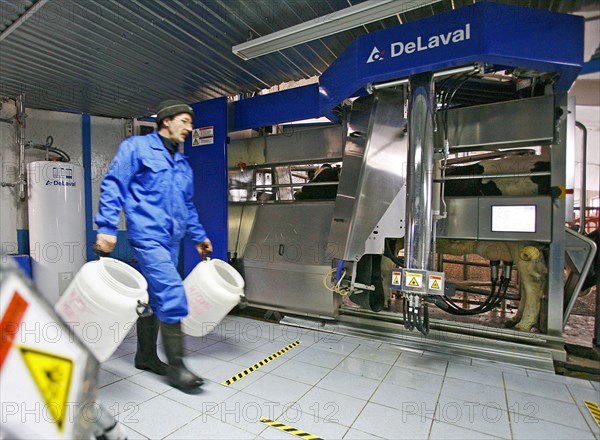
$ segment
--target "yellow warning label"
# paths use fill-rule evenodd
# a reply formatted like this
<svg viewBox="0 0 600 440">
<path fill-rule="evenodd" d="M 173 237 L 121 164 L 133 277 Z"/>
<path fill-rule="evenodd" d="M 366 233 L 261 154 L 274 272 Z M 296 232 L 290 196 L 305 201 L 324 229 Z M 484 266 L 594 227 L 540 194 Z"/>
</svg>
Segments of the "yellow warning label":
<svg viewBox="0 0 600 440">
<path fill-rule="evenodd" d="M 436 290 L 442 290 L 442 277 L 433 275 L 429 275 L 429 289 Z"/>
<path fill-rule="evenodd" d="M 405 273 L 405 283 L 407 286 L 416 287 L 422 287 L 422 279 L 423 275 L 421 274 L 409 273 Z"/>
<path fill-rule="evenodd" d="M 39 351 L 27 348 L 20 347 L 21 354 L 37 386 L 40 391 L 50 413 L 57 424 L 59 431 L 63 431 L 66 414 L 66 404 L 70 388 L 73 365 L 72 360 L 52 354 Z"/>
<path fill-rule="evenodd" d="M 193 146 L 197 146 L 200 145 L 200 141 L 199 138 L 193 138 L 192 144 Z"/>
<path fill-rule="evenodd" d="M 597 403 L 590 401 L 585 400 L 584 402 L 590 413 L 596 422 L 599 427 L 600 425 L 600 408 Z"/>
<path fill-rule="evenodd" d="M 398 272 L 393 272 L 392 275 L 392 285 L 395 285 L 400 286 L 401 284 L 400 277 L 400 273 Z"/>
</svg>

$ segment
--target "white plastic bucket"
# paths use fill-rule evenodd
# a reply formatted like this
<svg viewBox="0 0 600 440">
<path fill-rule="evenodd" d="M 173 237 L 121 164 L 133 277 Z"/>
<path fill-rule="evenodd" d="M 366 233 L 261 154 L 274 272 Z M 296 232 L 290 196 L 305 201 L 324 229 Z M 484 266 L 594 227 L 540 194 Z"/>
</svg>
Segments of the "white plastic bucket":
<svg viewBox="0 0 600 440">
<path fill-rule="evenodd" d="M 139 301 L 148 303 L 147 283 L 144 277 L 136 270 L 123 262 L 110 258 L 101 258 L 100 260 L 86 263 L 77 273 L 71 283 L 55 305 L 55 310 L 73 331 L 88 347 L 99 361 L 103 362 L 111 356 L 123 340 L 137 320 L 138 316 L 136 310 Z"/>
<path fill-rule="evenodd" d="M 187 335 L 199 337 L 203 336 L 215 328 L 222 320 L 241 300 L 244 296 L 245 283 L 240 274 L 230 264 L 218 259 L 211 259 L 200 262 L 184 280 L 184 285 L 190 314 L 182 320 L 182 329 Z"/>
</svg>

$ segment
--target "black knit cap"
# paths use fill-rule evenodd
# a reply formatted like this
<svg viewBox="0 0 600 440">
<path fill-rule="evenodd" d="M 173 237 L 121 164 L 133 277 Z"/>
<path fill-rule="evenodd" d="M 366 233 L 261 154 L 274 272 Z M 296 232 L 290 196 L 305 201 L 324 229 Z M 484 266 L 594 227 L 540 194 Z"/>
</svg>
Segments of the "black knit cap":
<svg viewBox="0 0 600 440">
<path fill-rule="evenodd" d="M 159 104 L 156 113 L 156 123 L 160 126 L 161 121 L 166 118 L 171 118 L 179 114 L 184 113 L 190 114 L 193 118 L 194 113 L 191 107 L 187 104 L 181 101 L 177 100 L 165 100 Z"/>
</svg>

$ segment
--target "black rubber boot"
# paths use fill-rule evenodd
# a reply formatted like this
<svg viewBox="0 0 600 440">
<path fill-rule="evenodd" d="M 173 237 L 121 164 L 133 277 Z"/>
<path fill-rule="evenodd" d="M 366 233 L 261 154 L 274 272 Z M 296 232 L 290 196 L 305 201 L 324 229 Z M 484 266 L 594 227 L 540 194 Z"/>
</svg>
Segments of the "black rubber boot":
<svg viewBox="0 0 600 440">
<path fill-rule="evenodd" d="M 184 353 L 184 337 L 181 330 L 181 322 L 171 324 L 160 322 L 164 345 L 169 365 L 167 371 L 167 375 L 169 379 L 169 383 L 174 387 L 185 392 L 196 390 L 203 384 L 203 379 L 187 369 L 183 361 Z"/>
<path fill-rule="evenodd" d="M 153 315 L 138 318 L 136 325 L 137 327 L 137 351 L 135 357 L 135 367 L 139 369 L 153 372 L 160 375 L 167 375 L 168 365 L 160 360 L 157 354 L 157 340 L 159 329 L 159 320 Z"/>
</svg>

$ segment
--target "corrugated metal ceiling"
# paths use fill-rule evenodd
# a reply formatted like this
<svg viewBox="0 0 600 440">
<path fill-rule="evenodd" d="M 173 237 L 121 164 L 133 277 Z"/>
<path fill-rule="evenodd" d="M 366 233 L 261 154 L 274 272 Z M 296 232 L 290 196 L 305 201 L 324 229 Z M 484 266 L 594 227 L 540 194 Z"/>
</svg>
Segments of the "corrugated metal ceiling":
<svg viewBox="0 0 600 440">
<path fill-rule="evenodd" d="M 98 115 L 121 117 L 149 116 L 162 99 L 181 98 L 188 102 L 195 102 L 219 96 L 250 94 L 283 82 L 299 80 L 321 74 L 355 38 L 361 35 L 473 3 L 473 0 L 446 0 L 398 16 L 247 61 L 242 60 L 232 53 L 231 46 L 361 3 L 363 0 L 40 0 L 0 0 L 0 96 L 14 96 L 26 92 L 26 106 L 45 109 L 66 108 Z M 507 0 L 502 2 L 562 12 L 572 12 L 597 4 L 596 0 Z"/>
</svg>

